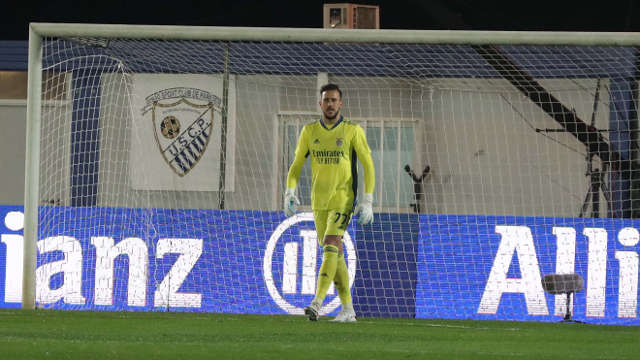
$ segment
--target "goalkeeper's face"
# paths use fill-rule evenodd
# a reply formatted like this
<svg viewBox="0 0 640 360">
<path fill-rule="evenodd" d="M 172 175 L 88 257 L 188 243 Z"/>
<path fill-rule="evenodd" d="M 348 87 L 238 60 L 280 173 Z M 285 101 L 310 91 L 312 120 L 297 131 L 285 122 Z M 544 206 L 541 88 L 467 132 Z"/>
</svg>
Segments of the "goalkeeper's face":
<svg viewBox="0 0 640 360">
<path fill-rule="evenodd" d="M 342 104 L 341 98 L 339 92 L 336 90 L 329 90 L 322 93 L 322 98 L 320 104 L 325 119 L 330 120 L 335 120 L 340 115 L 340 111 Z"/>
</svg>

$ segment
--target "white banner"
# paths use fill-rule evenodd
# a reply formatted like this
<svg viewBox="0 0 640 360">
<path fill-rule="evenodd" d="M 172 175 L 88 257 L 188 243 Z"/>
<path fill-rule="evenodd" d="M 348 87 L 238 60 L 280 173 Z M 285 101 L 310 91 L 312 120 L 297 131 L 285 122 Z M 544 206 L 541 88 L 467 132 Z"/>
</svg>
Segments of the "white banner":
<svg viewBox="0 0 640 360">
<path fill-rule="evenodd" d="M 175 74 L 134 74 L 133 79 L 133 98 L 134 116 L 129 167 L 132 187 L 136 189 L 149 190 L 211 191 L 218 191 L 220 177 L 221 131 L 223 83 L 223 75 Z M 236 97 L 235 78 L 230 75 L 228 102 L 226 144 L 225 191 L 233 191 L 234 183 L 235 119 L 236 109 Z"/>
</svg>

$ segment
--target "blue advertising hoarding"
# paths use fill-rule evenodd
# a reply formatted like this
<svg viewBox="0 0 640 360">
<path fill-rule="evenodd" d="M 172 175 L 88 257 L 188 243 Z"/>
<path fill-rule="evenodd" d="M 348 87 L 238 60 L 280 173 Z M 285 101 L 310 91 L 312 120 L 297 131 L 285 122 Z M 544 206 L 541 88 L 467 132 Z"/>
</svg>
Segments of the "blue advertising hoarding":
<svg viewBox="0 0 640 360">
<path fill-rule="evenodd" d="M 0 307 L 11 308 L 19 308 L 21 304 L 22 280 L 22 251 L 23 242 L 22 238 L 23 232 L 23 218 L 24 206 L 0 206 Z"/>
<path fill-rule="evenodd" d="M 572 313 L 574 319 L 591 323 L 614 324 L 638 324 L 638 246 L 640 221 L 590 218 L 562 218 L 446 215 L 421 215 L 419 249 L 417 258 L 418 276 L 416 295 L 416 315 L 423 318 L 558 321 L 566 311 L 566 295 L 551 295 L 545 293 L 540 280 L 545 274 L 564 273 L 578 273 L 585 280 L 585 289 L 574 296 Z"/>
<path fill-rule="evenodd" d="M 281 212 L 201 210 L 41 207 L 36 278 L 36 303 L 43 308 L 91 310 L 164 311 L 187 311 L 264 314 L 301 314 L 314 295 L 317 270 L 321 263 L 322 252 L 317 243 L 312 214 L 302 213 L 286 220 Z M 376 215 L 376 225 L 365 231 L 351 223 L 345 235 L 345 249 L 352 283 L 354 303 L 368 316 L 415 316 L 415 244 L 417 229 L 417 216 L 410 223 L 408 215 Z M 335 289 L 330 289 L 322 314 L 336 314 L 339 300 Z M 6 266 L 6 255 L 0 258 L 0 276 L 4 278 L 5 274 L 19 282 L 22 270 Z M 0 306 L 19 306 L 19 298 L 0 302 Z M 16 257 L 22 257 L 22 243 L 11 248 Z M 397 229 L 407 229 L 389 237 L 374 235 L 389 233 Z M 4 219 L 8 208 L 2 207 L 0 214 Z M 21 228 L 13 234 L 22 237 Z"/>
<path fill-rule="evenodd" d="M 592 323 L 638 325 L 638 247 L 640 222 L 631 220 L 445 215 L 376 214 L 373 226 L 363 227 L 351 223 L 345 236 L 345 251 L 350 273 L 354 305 L 360 317 L 402 317 L 498 320 L 559 321 L 565 313 L 565 296 L 544 293 L 540 280 L 545 274 L 575 272 L 585 279 L 585 289 L 575 295 L 572 318 Z M 93 310 L 164 311 L 187 311 L 264 314 L 300 314 L 313 297 L 317 272 L 322 256 L 315 234 L 311 213 L 302 213 L 287 219 L 279 212 L 251 211 L 41 207 L 36 278 L 38 306 L 44 308 Z M 1 206 L 0 211 L 2 242 L 0 246 L 0 307 L 19 307 L 21 298 L 22 206 Z M 324 314 L 335 314 L 340 303 L 335 290 L 331 289 L 323 309 Z"/>
</svg>

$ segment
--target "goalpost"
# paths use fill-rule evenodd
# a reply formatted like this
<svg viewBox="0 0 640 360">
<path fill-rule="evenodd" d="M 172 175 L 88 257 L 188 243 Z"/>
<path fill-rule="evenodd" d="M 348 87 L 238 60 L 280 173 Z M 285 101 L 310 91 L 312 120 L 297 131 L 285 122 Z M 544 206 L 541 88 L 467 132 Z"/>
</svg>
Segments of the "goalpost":
<svg viewBox="0 0 640 360">
<path fill-rule="evenodd" d="M 602 323 L 638 324 L 638 204 L 638 143 L 637 97 L 640 59 L 638 34 L 246 28 L 33 23 L 30 27 L 22 307 L 95 310 L 192 311 L 298 315 L 313 296 L 320 257 L 309 207 L 310 174 L 307 164 L 298 189 L 303 212 L 286 220 L 281 209 L 284 183 L 301 126 L 319 117 L 318 88 L 327 82 L 339 83 L 344 93 L 343 114 L 364 128 L 376 167 L 373 226 L 350 225 L 344 239 L 355 308 L 360 316 L 553 321 L 565 314 L 566 296 L 546 294 L 541 283 L 543 275 L 575 273 L 584 278 L 586 291 L 572 295 L 573 318 Z M 332 288 L 322 313 L 334 315 L 340 302 Z"/>
</svg>

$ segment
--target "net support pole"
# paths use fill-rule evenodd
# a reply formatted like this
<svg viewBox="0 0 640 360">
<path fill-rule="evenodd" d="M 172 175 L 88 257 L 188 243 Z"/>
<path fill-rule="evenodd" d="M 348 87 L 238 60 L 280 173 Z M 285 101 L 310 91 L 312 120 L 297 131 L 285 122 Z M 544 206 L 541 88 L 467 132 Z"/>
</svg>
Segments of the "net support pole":
<svg viewBox="0 0 640 360">
<path fill-rule="evenodd" d="M 221 120 L 221 132 L 220 153 L 219 176 L 219 188 L 218 192 L 219 196 L 219 209 L 225 209 L 225 197 L 226 163 L 227 139 L 228 106 L 229 88 L 229 53 L 230 43 L 226 43 L 224 53 L 224 63 L 223 86 L 222 113 Z"/>
<path fill-rule="evenodd" d="M 35 309 L 35 289 L 36 251 L 38 228 L 39 169 L 40 155 L 39 146 L 40 140 L 41 118 L 42 71 L 42 40 L 40 35 L 31 27 L 29 31 L 28 64 L 28 90 L 26 136 L 25 177 L 25 185 L 24 206 L 25 210 L 24 223 L 23 262 L 22 295 L 22 309 Z"/>
</svg>

